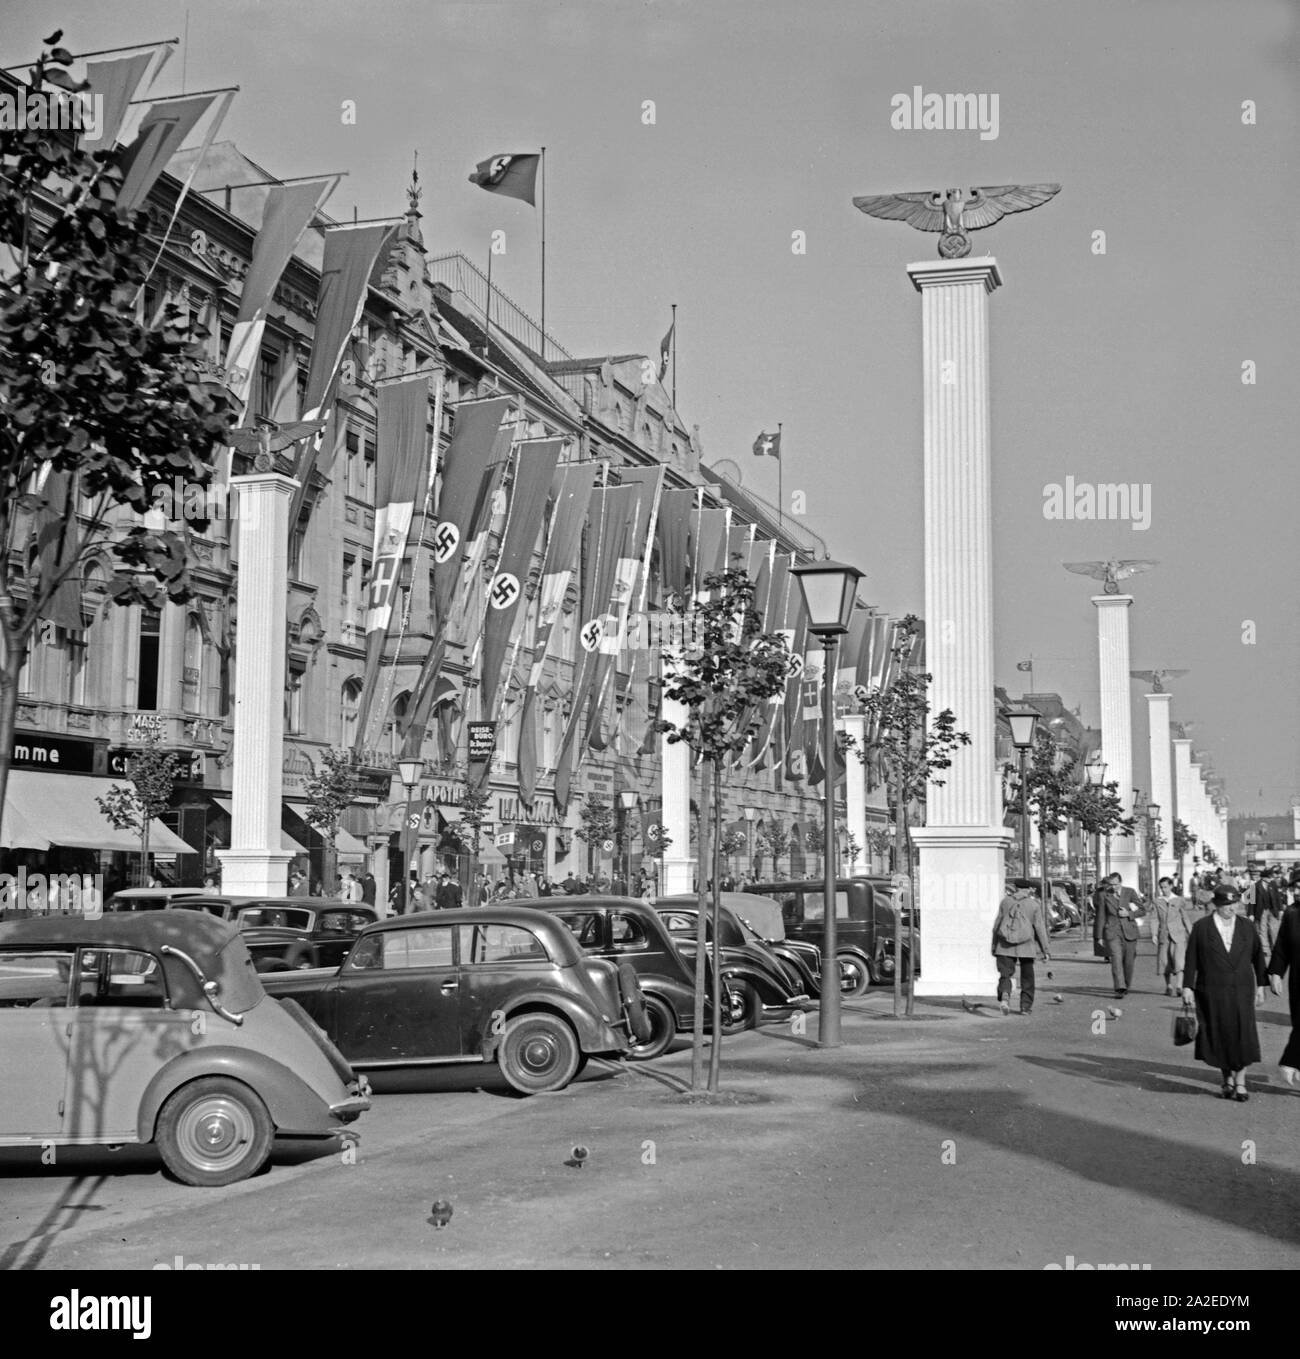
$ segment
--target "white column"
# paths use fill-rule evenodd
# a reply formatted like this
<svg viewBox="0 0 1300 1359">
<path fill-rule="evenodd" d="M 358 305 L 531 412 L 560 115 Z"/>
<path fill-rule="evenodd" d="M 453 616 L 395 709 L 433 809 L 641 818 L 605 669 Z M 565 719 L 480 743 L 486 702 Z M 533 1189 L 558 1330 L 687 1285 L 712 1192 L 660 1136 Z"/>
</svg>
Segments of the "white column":
<svg viewBox="0 0 1300 1359">
<path fill-rule="evenodd" d="M 1158 876 L 1174 876 L 1178 864 L 1173 853 L 1174 796 L 1171 769 L 1170 728 L 1170 712 L 1172 693 L 1162 692 L 1145 695 L 1148 711 L 1151 801 L 1160 804 L 1159 833 L 1166 843 L 1160 853 Z"/>
<path fill-rule="evenodd" d="M 1190 832 L 1199 834 L 1194 823 L 1192 778 L 1190 765 L 1191 741 L 1187 738 L 1176 738 L 1172 741 L 1174 772 L 1175 814 Z M 1201 857 L 1201 845 L 1199 839 L 1184 859 L 1184 872 L 1190 874 L 1193 860 Z"/>
<path fill-rule="evenodd" d="M 1092 597 L 1092 603 L 1097 607 L 1102 756 L 1107 766 L 1105 780 L 1118 784 L 1117 793 L 1126 812 L 1133 812 L 1132 737 L 1129 687 L 1130 681 L 1129 610 L 1134 600 L 1130 595 L 1103 595 Z M 1138 884 L 1138 838 L 1116 835 L 1111 838 L 1110 853 L 1111 871 L 1120 873 L 1124 885 L 1136 888 Z M 1139 822 L 1143 809 L 1137 809 Z"/>
<path fill-rule="evenodd" d="M 661 890 L 666 895 L 692 892 L 695 860 L 690 853 L 690 821 L 691 753 L 686 741 L 670 743 L 665 735 L 661 735 L 660 742 L 662 789 L 661 823 L 671 839 L 662 860 L 663 866 Z M 662 718 L 680 728 L 686 725 L 689 710 L 685 705 L 664 697 L 662 703 Z"/>
<path fill-rule="evenodd" d="M 932 711 L 952 709 L 959 729 L 969 733 L 971 744 L 957 749 L 942 786 L 930 785 L 926 826 L 913 832 L 920 856 L 918 901 L 925 923 L 917 995 L 993 994 L 997 971 L 988 944 L 1001 895 L 1009 833 L 1003 828 L 994 751 L 991 483 L 991 450 L 987 296 L 1002 283 L 993 257 L 909 264 L 907 273 L 921 296 L 924 433 L 925 614 L 927 626 L 927 664 L 934 677 L 930 697 Z"/>
<path fill-rule="evenodd" d="M 1198 837 L 1198 842 L 1218 852 L 1208 824 L 1205 812 L 1201 766 L 1197 760 L 1192 759 L 1189 766 L 1190 794 L 1190 806 L 1193 816 L 1192 827 Z"/>
<path fill-rule="evenodd" d="M 281 849 L 281 814 L 287 626 L 287 553 L 289 504 L 299 482 L 275 472 L 260 472 L 231 479 L 231 485 L 238 488 L 239 562 L 236 591 L 238 625 L 235 679 L 231 848 L 218 854 L 223 866 L 222 889 L 228 894 L 286 895 L 287 865 L 293 855 Z"/>
<path fill-rule="evenodd" d="M 847 829 L 861 848 L 851 861 L 847 861 L 849 875 L 865 872 L 867 864 L 866 847 L 866 770 L 857 753 L 864 748 L 865 730 L 865 718 L 861 715 L 848 715 L 837 721 L 837 728 L 844 731 L 855 744 L 845 753 L 845 797 Z"/>
</svg>

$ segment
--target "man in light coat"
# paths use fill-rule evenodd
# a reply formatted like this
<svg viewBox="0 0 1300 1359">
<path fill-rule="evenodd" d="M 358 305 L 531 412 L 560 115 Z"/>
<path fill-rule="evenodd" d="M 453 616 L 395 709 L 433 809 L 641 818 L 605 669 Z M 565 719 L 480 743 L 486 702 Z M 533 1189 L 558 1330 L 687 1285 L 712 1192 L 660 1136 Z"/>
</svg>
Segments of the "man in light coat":
<svg viewBox="0 0 1300 1359">
<path fill-rule="evenodd" d="M 1030 1015 L 1035 995 L 1035 959 L 1039 956 L 1050 961 L 1048 936 L 1041 902 L 1030 887 L 1018 888 L 1010 878 L 993 927 L 992 950 L 999 972 L 998 999 L 1003 1015 L 1009 1013 L 1014 974 L 1018 966 L 1020 977 L 1020 1015 Z"/>
<path fill-rule="evenodd" d="M 1154 907 L 1157 935 L 1157 965 L 1165 980 L 1165 995 L 1174 996 L 1181 991 L 1187 941 L 1195 918 L 1188 902 L 1174 891 L 1172 878 L 1163 877 L 1159 881 Z"/>
</svg>

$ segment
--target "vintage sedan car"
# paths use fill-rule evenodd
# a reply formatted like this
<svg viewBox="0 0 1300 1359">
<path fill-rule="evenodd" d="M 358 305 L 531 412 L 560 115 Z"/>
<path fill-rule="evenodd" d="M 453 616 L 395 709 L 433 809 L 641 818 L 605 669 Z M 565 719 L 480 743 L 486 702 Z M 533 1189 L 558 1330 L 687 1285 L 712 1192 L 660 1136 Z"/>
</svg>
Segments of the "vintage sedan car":
<svg viewBox="0 0 1300 1359">
<path fill-rule="evenodd" d="M 565 923 L 587 954 L 632 966 L 643 990 L 651 1035 L 643 1042 L 636 1042 L 628 1055 L 634 1060 L 648 1060 L 664 1053 L 679 1033 L 692 1033 L 695 1027 L 695 970 L 682 955 L 656 911 L 637 898 L 586 895 L 530 899 L 515 904 L 548 912 Z M 747 968 L 723 967 L 723 1032 L 744 1026 L 744 994 L 732 984 L 750 979 Z M 712 1005 L 706 1002 L 705 1033 L 712 1030 Z M 711 996 L 711 978 L 707 979 L 708 992 Z"/>
<path fill-rule="evenodd" d="M 836 880 L 836 955 L 842 994 L 856 996 L 864 995 L 872 984 L 892 980 L 895 967 L 895 931 L 894 890 L 890 878 L 864 876 Z M 787 938 L 815 944 L 822 950 L 825 968 L 824 884 L 820 879 L 757 883 L 748 888 L 751 894 L 768 896 L 781 906 Z M 907 907 L 901 908 L 904 928 L 908 918 Z M 904 977 L 906 973 L 907 947 L 903 945 Z M 920 924 L 917 919 L 918 957 Z"/>
<path fill-rule="evenodd" d="M 205 895 L 202 887 L 176 887 L 139 888 L 124 889 L 112 894 L 103 908 L 108 912 L 132 912 L 162 910 L 181 898 Z"/>
<path fill-rule="evenodd" d="M 732 1027 L 751 1028 L 764 1020 L 785 1018 L 794 1011 L 809 1008 L 812 1002 L 796 969 L 773 953 L 756 935 L 748 934 L 727 908 L 722 906 L 720 912 L 720 936 L 721 958 L 724 975 L 732 974 L 727 986 L 739 999 L 736 1007 L 741 1017 Z M 655 900 L 655 909 L 678 947 L 693 965 L 697 936 L 698 905 L 695 897 L 666 897 Z"/>
<path fill-rule="evenodd" d="M 786 936 L 781 910 L 771 898 L 744 892 L 723 891 L 720 902 L 737 920 L 748 937 L 767 946 L 769 950 L 795 969 L 804 990 L 814 999 L 820 998 L 821 974 L 821 949 L 807 941 L 791 939 Z"/>
<path fill-rule="evenodd" d="M 456 909 L 386 919 L 362 931 L 340 969 L 265 973 L 261 979 L 269 994 L 297 999 L 356 1067 L 367 1070 L 466 1062 L 496 1062 L 507 1082 L 524 1095 L 564 1088 L 592 1056 L 622 1057 L 651 1036 L 643 997 L 634 968 L 585 955 L 567 926 L 548 914 L 512 905 Z"/>
<path fill-rule="evenodd" d="M 379 919 L 374 907 L 342 899 L 222 896 L 201 896 L 176 901 L 172 909 L 211 912 L 231 921 L 239 928 L 258 972 L 339 967 L 361 930 Z"/>
<path fill-rule="evenodd" d="M 300 1007 L 268 999 L 238 931 L 206 915 L 169 911 L 88 917 L 66 916 L 0 923 L 0 1145 L 155 1143 L 167 1168 L 185 1184 L 222 1186 L 252 1175 L 266 1162 L 276 1136 L 331 1138 L 370 1106 L 367 1091 L 347 1063 Z"/>
</svg>

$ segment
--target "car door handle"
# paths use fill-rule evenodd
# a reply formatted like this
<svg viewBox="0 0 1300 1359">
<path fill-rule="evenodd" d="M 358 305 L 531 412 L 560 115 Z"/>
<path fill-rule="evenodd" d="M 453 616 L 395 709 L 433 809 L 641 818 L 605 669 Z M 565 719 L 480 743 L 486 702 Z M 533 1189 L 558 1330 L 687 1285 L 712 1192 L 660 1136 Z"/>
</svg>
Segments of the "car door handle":
<svg viewBox="0 0 1300 1359">
<path fill-rule="evenodd" d="M 440 988 L 443 994 L 446 994 L 457 989 L 460 984 L 456 981 L 447 981 L 442 983 Z"/>
</svg>

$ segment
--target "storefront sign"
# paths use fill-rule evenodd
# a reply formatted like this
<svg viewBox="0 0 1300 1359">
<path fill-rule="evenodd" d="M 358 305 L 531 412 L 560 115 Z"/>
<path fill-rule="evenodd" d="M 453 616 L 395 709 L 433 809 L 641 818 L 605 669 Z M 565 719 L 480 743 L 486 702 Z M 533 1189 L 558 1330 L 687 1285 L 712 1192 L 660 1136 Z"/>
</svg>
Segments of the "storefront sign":
<svg viewBox="0 0 1300 1359">
<path fill-rule="evenodd" d="M 205 779 L 205 761 L 203 752 L 174 747 L 150 747 L 112 747 L 108 753 L 108 772 L 111 776 L 125 778 L 129 776 L 128 763 L 132 757 L 137 756 L 146 748 L 158 749 L 163 754 L 169 753 L 177 755 L 178 766 L 175 776 L 176 783 L 203 784 Z"/>
<path fill-rule="evenodd" d="M 488 721 L 467 722 L 468 742 L 468 761 L 472 764 L 489 764 L 495 751 L 496 723 Z"/>
<path fill-rule="evenodd" d="M 96 755 L 96 744 L 92 741 L 30 733 L 15 732 L 11 751 L 12 767 L 22 769 L 39 769 L 54 772 L 83 773 L 104 773 L 102 753 L 105 747 L 100 746 L 101 757 L 97 768 Z"/>
<path fill-rule="evenodd" d="M 501 821 L 537 825 L 564 825 L 563 819 L 557 815 L 553 802 L 539 800 L 530 805 L 522 803 L 517 797 L 498 797 L 498 816 Z"/>
</svg>

